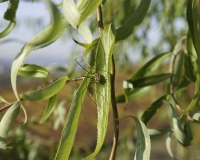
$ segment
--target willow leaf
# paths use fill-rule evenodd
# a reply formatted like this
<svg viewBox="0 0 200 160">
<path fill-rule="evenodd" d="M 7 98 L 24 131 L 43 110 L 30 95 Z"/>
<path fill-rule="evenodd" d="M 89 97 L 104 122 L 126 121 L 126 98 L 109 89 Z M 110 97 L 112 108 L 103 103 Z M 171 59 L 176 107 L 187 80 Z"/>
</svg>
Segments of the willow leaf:
<svg viewBox="0 0 200 160">
<path fill-rule="evenodd" d="M 74 28 L 81 34 L 86 41 L 88 43 L 92 42 L 92 35 L 86 23 L 85 22 L 81 23 L 81 24 L 78 28 L 77 30 L 78 22 L 78 21 L 80 17 L 80 13 L 75 5 L 74 0 L 64 0 L 63 5 L 63 7 L 64 15 L 67 20 L 73 27 Z"/>
<path fill-rule="evenodd" d="M 145 16 L 147 13 L 148 9 L 150 5 L 151 0 L 142 0 L 140 4 L 128 21 L 124 22 L 126 23 L 124 24 L 116 30 L 116 41 L 120 41 L 125 39 L 131 35 L 140 24 L 143 20 Z"/>
<path fill-rule="evenodd" d="M 174 155 L 172 151 L 171 142 L 173 132 L 171 131 L 169 131 L 167 136 L 166 143 L 166 147 L 167 151 L 171 158 L 175 159 L 176 160 L 177 160 Z"/>
<path fill-rule="evenodd" d="M 200 2 L 197 0 L 188 0 L 187 11 L 187 18 L 189 26 L 190 32 L 192 37 L 193 43 L 195 47 L 197 53 L 198 59 L 198 68 L 199 72 L 198 73 L 200 74 L 200 45 L 199 47 L 200 41 L 200 36 L 199 38 L 200 32 L 200 27 L 199 29 L 200 23 Z"/>
<path fill-rule="evenodd" d="M 194 114 L 192 118 L 194 119 L 192 120 L 198 121 L 196 122 L 200 123 L 200 112 L 198 112 Z"/>
<path fill-rule="evenodd" d="M 33 64 L 24 64 L 19 68 L 18 73 L 18 75 L 22 76 L 33 77 L 46 78 L 49 74 L 48 70 L 45 68 L 44 67 Z"/>
<path fill-rule="evenodd" d="M 193 109 L 193 108 L 197 102 L 198 99 L 200 94 L 200 80 L 198 79 L 195 83 L 195 92 L 192 100 L 189 105 L 185 110 L 183 114 L 182 114 L 180 118 L 181 118 L 185 115 L 192 109 Z"/>
<path fill-rule="evenodd" d="M 128 82 L 132 84 L 134 88 L 139 88 L 147 86 L 154 85 L 165 80 L 170 78 L 174 76 L 173 74 L 160 74 L 156 75 L 150 76 L 139 78 L 138 78 L 131 80 L 127 80 Z"/>
<path fill-rule="evenodd" d="M 97 70 L 96 69 L 97 74 L 99 71 L 100 73 L 107 81 L 104 87 L 102 84 L 96 84 L 96 99 L 98 116 L 97 123 L 97 142 L 95 150 L 92 154 L 85 158 L 85 159 L 89 160 L 94 158 L 100 150 L 104 142 L 105 137 L 107 129 L 109 108 L 111 99 L 110 94 L 110 72 L 111 68 L 112 56 L 113 49 L 115 42 L 115 29 L 114 25 L 110 24 L 111 25 L 106 25 L 103 31 L 97 47 L 96 62 L 95 66 Z"/>
<path fill-rule="evenodd" d="M 135 155 L 134 160 L 148 160 L 150 159 L 150 155 L 151 145 L 150 138 L 148 130 L 145 125 L 141 120 L 136 117 L 132 116 L 126 116 L 121 119 L 120 120 L 120 121 L 126 118 L 133 118 L 133 121 L 134 119 L 136 125 L 137 135 L 136 139 L 137 139 Z"/>
<path fill-rule="evenodd" d="M 170 105 L 172 112 L 172 116 L 174 131 L 176 138 L 181 145 L 185 147 L 189 146 L 190 144 L 190 143 L 185 134 L 182 128 L 180 121 L 177 117 L 176 113 L 172 105 L 170 103 L 171 107 Z"/>
<path fill-rule="evenodd" d="M 0 33 L 0 38 L 2 38 L 6 36 L 14 29 L 16 22 L 16 20 L 12 21 L 10 21 L 7 27 L 1 32 Z"/>
<path fill-rule="evenodd" d="M 6 139 L 10 128 L 13 123 L 17 117 L 20 111 L 21 102 L 17 102 L 13 104 L 7 111 L 4 115 L 2 119 L 1 118 L 0 127 L 0 149 L 4 149 L 5 151 L 6 147 Z"/>
<path fill-rule="evenodd" d="M 171 55 L 171 52 L 165 52 L 167 53 L 162 53 L 156 56 L 149 61 L 144 65 L 137 70 L 129 79 L 130 80 L 134 80 L 132 79 L 143 77 L 148 75 L 160 67 L 161 63 L 169 56 Z"/>
<path fill-rule="evenodd" d="M 64 77 L 59 79 L 44 87 L 40 88 L 39 89 L 28 92 L 21 94 L 20 93 L 20 97 L 26 100 L 33 101 L 37 101 L 44 100 L 48 99 L 54 95 L 64 86 L 66 82 L 69 78 L 66 76 Z"/>
<path fill-rule="evenodd" d="M 86 20 L 87 17 L 95 11 L 100 4 L 101 4 L 102 0 L 94 0 L 96 1 L 92 0 L 88 0 L 86 7 L 81 11 L 81 13 L 80 17 L 78 21 L 78 26 L 85 20 Z"/>
<path fill-rule="evenodd" d="M 153 116 L 157 111 L 163 104 L 163 100 L 167 99 L 166 98 L 166 95 L 163 96 L 159 98 L 155 101 L 146 109 L 141 118 L 141 119 L 144 123 L 145 124 L 149 123 L 148 122 Z"/>
<path fill-rule="evenodd" d="M 55 160 L 60 159 L 60 160 L 64 160 L 68 159 L 73 145 L 77 128 L 78 124 L 79 117 L 85 94 L 86 94 L 87 88 L 90 82 L 90 78 L 84 78 L 84 79 L 76 92 L 72 102 L 68 116 L 65 122 L 61 136 L 61 138 L 57 153 L 56 152 Z M 86 75 L 86 77 L 90 77 L 91 76 L 91 72 L 89 71 Z"/>
<path fill-rule="evenodd" d="M 19 98 L 16 85 L 17 78 L 17 74 L 20 67 L 23 63 L 26 58 L 30 53 L 32 51 L 35 49 L 37 49 L 48 45 L 55 41 L 56 39 L 60 37 L 61 34 L 63 34 L 63 30 L 67 30 L 66 29 L 64 25 L 62 29 L 62 26 L 61 15 L 59 11 L 55 5 L 50 1 L 46 0 L 45 2 L 50 10 L 50 12 L 52 16 L 52 25 L 48 27 L 42 31 L 34 37 L 27 43 L 25 44 L 21 50 L 17 55 L 15 58 L 15 59 L 12 64 L 11 73 L 11 82 L 14 93 L 17 99 L 19 100 Z"/>
<path fill-rule="evenodd" d="M 56 94 L 54 95 L 50 98 L 49 99 L 48 104 L 40 121 L 40 123 L 44 123 L 48 118 L 51 114 L 55 108 L 57 104 L 58 98 Z"/>
<path fill-rule="evenodd" d="M 19 2 L 19 0 L 10 0 L 9 4 L 8 2 L 8 6 L 7 10 L 4 15 L 4 19 L 8 20 L 12 22 L 15 22 L 16 17 L 15 19 L 15 17 Z"/>
</svg>

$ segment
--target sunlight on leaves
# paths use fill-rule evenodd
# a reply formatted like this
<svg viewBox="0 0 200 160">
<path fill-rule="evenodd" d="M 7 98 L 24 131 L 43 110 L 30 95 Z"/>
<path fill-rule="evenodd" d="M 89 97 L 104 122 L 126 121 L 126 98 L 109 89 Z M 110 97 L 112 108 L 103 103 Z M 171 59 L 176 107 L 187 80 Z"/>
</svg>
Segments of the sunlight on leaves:
<svg viewBox="0 0 200 160">
<path fill-rule="evenodd" d="M 81 24 L 78 28 L 78 29 L 77 28 L 78 24 L 78 21 L 80 17 L 80 14 L 78 10 L 75 5 L 74 0 L 64 0 L 63 4 L 63 8 L 65 17 L 69 23 L 74 27 L 72 28 L 76 29 L 80 33 L 86 41 L 88 43 L 92 42 L 92 35 L 89 28 L 85 22 L 81 23 Z"/>
</svg>

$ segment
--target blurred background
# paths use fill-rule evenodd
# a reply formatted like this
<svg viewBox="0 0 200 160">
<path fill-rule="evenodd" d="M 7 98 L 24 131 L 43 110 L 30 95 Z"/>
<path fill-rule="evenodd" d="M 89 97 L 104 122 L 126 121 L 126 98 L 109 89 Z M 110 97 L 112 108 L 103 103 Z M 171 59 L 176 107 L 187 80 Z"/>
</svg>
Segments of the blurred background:
<svg viewBox="0 0 200 160">
<path fill-rule="evenodd" d="M 135 33 L 126 40 L 117 44 L 114 50 L 114 54 L 117 68 L 116 89 L 117 94 L 123 93 L 122 86 L 122 81 L 131 76 L 137 68 L 154 56 L 165 52 L 172 51 L 175 45 L 183 36 L 187 35 L 188 27 L 186 19 L 186 1 L 184 0 L 178 2 L 162 0 L 158 1 L 152 0 L 148 13 L 144 20 Z M 22 142 L 17 144 L 16 148 L 11 150 L 12 154 L 1 151 L 0 152 L 4 158 L 11 159 L 14 154 L 16 159 L 26 159 L 30 160 L 35 159 L 53 159 L 59 140 L 63 124 L 69 109 L 73 94 L 77 86 L 75 83 L 70 86 L 66 86 L 59 94 L 59 103 L 54 113 L 46 123 L 41 125 L 38 123 L 48 102 L 23 102 L 28 114 L 28 124 L 22 125 L 24 116 L 22 112 L 13 128 L 9 133 L 11 137 L 23 137 Z M 21 0 L 16 15 L 17 19 L 17 23 L 13 31 L 7 36 L 0 40 L 0 95 L 10 102 L 15 100 L 11 87 L 10 78 L 10 68 L 13 60 L 24 44 L 30 40 L 35 35 L 49 25 L 51 21 L 48 9 L 42 1 L 31 1 Z M 77 32 L 70 27 L 61 38 L 49 46 L 32 52 L 25 61 L 25 63 L 42 65 L 46 67 L 51 71 L 51 69 L 57 67 L 57 71 L 52 73 L 52 78 L 57 78 L 63 75 L 69 75 L 73 77 L 84 75 L 86 71 L 74 60 L 83 55 L 83 49 L 74 42 L 72 38 L 84 43 L 86 43 L 77 33 Z M 95 103 L 87 96 L 85 101 L 86 105 L 83 108 L 82 114 L 71 159 L 80 159 L 91 152 L 95 148 L 96 130 L 96 114 Z M 120 26 L 132 15 L 139 4 L 141 0 L 126 0 L 122 1 L 118 0 L 109 0 L 103 5 L 104 23 L 114 22 L 116 29 Z M 161 83 L 151 93 L 127 105 L 123 104 L 119 104 L 120 118 L 128 113 L 139 117 L 148 106 L 158 97 L 165 93 L 165 84 Z M 120 124 L 120 139 L 118 159 L 132 159 L 134 155 L 135 136 L 134 123 L 128 120 Z M 157 138 L 152 138 L 152 160 L 166 160 L 170 159 L 165 147 L 166 133 Z M 148 125 L 149 128 L 169 128 L 169 118 L 164 106 L 162 110 L 153 118 Z M 36 88 L 42 85 L 42 80 L 19 77 L 18 89 L 20 93 Z M 111 118 L 105 144 L 102 150 L 96 159 L 107 159 L 112 143 L 112 120 Z M 8 2 L 0 3 L 0 31 L 4 30 L 9 22 L 2 18 L 7 8 Z M 98 38 L 98 33 L 95 13 L 87 22 L 93 34 L 93 39 Z M 187 159 L 190 155 L 190 149 L 183 149 L 174 141 L 174 147 L 176 154 Z M 167 71 L 168 59 L 159 71 Z M 83 67 L 87 67 L 82 58 L 78 60 Z M 191 85 L 191 92 L 187 92 L 190 99 L 193 93 Z M 60 4 L 62 0 L 52 0 L 56 4 Z M 61 12 L 63 7 L 59 7 Z M 92 117 L 88 121 L 87 117 Z M 1 113 L 0 118 L 4 114 Z M 158 124 L 158 120 L 162 122 Z M 128 109 L 124 110 L 125 106 Z"/>
</svg>

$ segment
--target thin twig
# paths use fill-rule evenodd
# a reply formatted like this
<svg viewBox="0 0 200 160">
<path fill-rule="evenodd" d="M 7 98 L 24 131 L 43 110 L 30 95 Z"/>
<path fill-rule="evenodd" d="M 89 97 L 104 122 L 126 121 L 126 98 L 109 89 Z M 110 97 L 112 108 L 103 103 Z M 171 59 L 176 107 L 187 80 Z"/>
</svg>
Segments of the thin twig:
<svg viewBox="0 0 200 160">
<path fill-rule="evenodd" d="M 97 15 L 98 29 L 100 34 L 101 34 L 104 28 L 103 25 L 103 19 L 101 7 L 100 5 L 97 9 Z"/>
<path fill-rule="evenodd" d="M 114 132 L 113 140 L 113 144 L 110 156 L 110 160 L 114 160 L 115 158 L 116 153 L 117 149 L 118 140 L 119 132 L 119 123 L 118 118 L 119 120 L 118 113 L 115 97 L 115 85 L 114 87 L 115 81 L 115 64 L 113 54 L 112 56 L 112 73 L 110 78 L 111 84 L 111 100 L 112 104 L 113 116 Z"/>
</svg>

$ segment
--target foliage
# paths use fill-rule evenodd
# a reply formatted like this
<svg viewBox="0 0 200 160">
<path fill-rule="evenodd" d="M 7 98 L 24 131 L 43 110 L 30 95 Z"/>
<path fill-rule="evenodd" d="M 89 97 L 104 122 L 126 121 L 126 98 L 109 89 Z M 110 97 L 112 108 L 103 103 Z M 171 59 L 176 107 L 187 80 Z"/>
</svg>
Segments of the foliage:
<svg viewBox="0 0 200 160">
<path fill-rule="evenodd" d="M 69 112 L 62 131 L 59 145 L 53 158 L 62 160 L 69 159 L 72 152 L 82 106 L 88 89 L 90 98 L 93 100 L 97 108 L 97 142 L 93 152 L 87 155 L 84 159 L 92 159 L 97 156 L 104 143 L 108 128 L 110 105 L 112 106 L 114 132 L 112 149 L 110 153 L 110 159 L 117 159 L 117 153 L 119 130 L 119 125 L 125 118 L 130 117 L 134 120 L 137 133 L 137 141 L 135 151 L 135 160 L 146 160 L 150 159 L 150 152 L 151 148 L 150 135 L 158 135 L 168 132 L 166 143 L 167 150 L 170 156 L 174 159 L 179 158 L 174 155 L 171 143 L 173 134 L 178 143 L 183 147 L 191 146 L 193 141 L 193 130 L 191 126 L 194 123 L 199 123 L 199 109 L 193 107 L 198 106 L 200 90 L 199 80 L 200 74 L 200 50 L 199 46 L 200 40 L 200 2 L 197 0 L 182 1 L 179 3 L 172 1 L 162 1 L 158 2 L 149 0 L 144 0 L 132 2 L 131 0 L 120 1 L 102 0 L 95 1 L 91 0 L 65 0 L 60 4 L 55 4 L 48 0 L 44 1 L 51 16 L 51 24 L 46 28 L 37 34 L 23 46 L 13 61 L 11 69 L 11 83 L 13 92 L 16 98 L 16 102 L 9 102 L 0 95 L 0 103 L 6 104 L 0 110 L 2 114 L 0 125 L 0 150 L 8 150 L 16 147 L 23 141 L 24 135 L 20 139 L 16 138 L 11 143 L 7 143 L 8 135 L 11 125 L 14 123 L 22 108 L 25 118 L 24 123 L 27 124 L 27 117 L 26 110 L 22 104 L 25 101 L 41 101 L 48 100 L 48 104 L 39 123 L 46 123 L 51 114 L 56 112 L 59 91 L 63 92 L 64 86 L 70 85 L 72 81 L 81 82 L 73 97 Z M 84 48 L 84 57 L 87 62 L 89 69 L 85 75 L 80 77 L 72 77 L 74 71 L 57 79 L 51 79 L 49 69 L 35 64 L 24 64 L 25 60 L 32 51 L 48 46 L 63 36 L 62 35 L 70 29 L 76 31 L 71 34 L 80 34 L 86 42 L 81 42 L 74 40 L 76 45 Z M 117 62 L 116 57 L 124 59 L 128 62 L 126 53 L 120 55 L 119 53 L 132 47 L 127 45 L 134 43 L 133 49 L 138 49 L 142 60 L 140 66 L 133 74 L 129 74 L 129 78 L 123 80 L 123 93 L 119 95 L 115 96 L 115 77 Z M 129 114 L 124 117 L 119 117 L 118 112 L 117 103 L 129 104 L 138 98 L 153 91 L 158 83 L 163 83 L 166 87 L 163 95 L 159 95 L 153 103 L 143 111 L 141 117 Z M 150 121 L 160 108 L 164 113 L 163 105 L 170 112 L 169 117 L 169 122 L 170 126 L 163 131 L 159 130 L 150 131 L 147 127 Z M 150 21 L 154 21 L 155 24 L 161 23 L 163 38 L 157 44 L 155 49 L 149 48 L 149 55 L 154 56 L 149 60 L 146 59 L 147 55 L 145 51 L 149 42 L 147 35 L 150 27 Z M 35 89 L 19 94 L 17 86 L 17 76 L 31 77 L 43 79 L 46 84 Z M 5 38 L 15 27 L 17 10 L 19 1 L 10 0 L 8 8 L 3 18 L 10 22 L 6 28 L 0 33 L 0 38 Z M 182 105 L 181 101 L 184 97 L 184 93 L 191 85 L 195 85 L 194 94 L 188 105 Z M 177 31 L 175 24 L 175 20 L 180 17 L 188 22 L 189 30 L 184 29 Z M 36 152 L 38 151 L 33 148 L 40 144 L 36 143 L 29 148 Z M 95 39 L 92 38 L 99 29 L 99 37 Z M 168 52 L 164 52 L 162 46 L 167 44 Z M 97 21 L 93 15 L 97 9 Z M 182 14 L 184 9 L 188 9 L 186 15 Z M 62 5 L 63 14 L 58 8 Z M 94 62 L 88 61 L 88 56 Z M 141 33 L 136 32 L 137 27 Z M 57 67 L 57 71 L 62 68 Z M 163 10 L 162 14 L 158 14 Z"/>
</svg>

